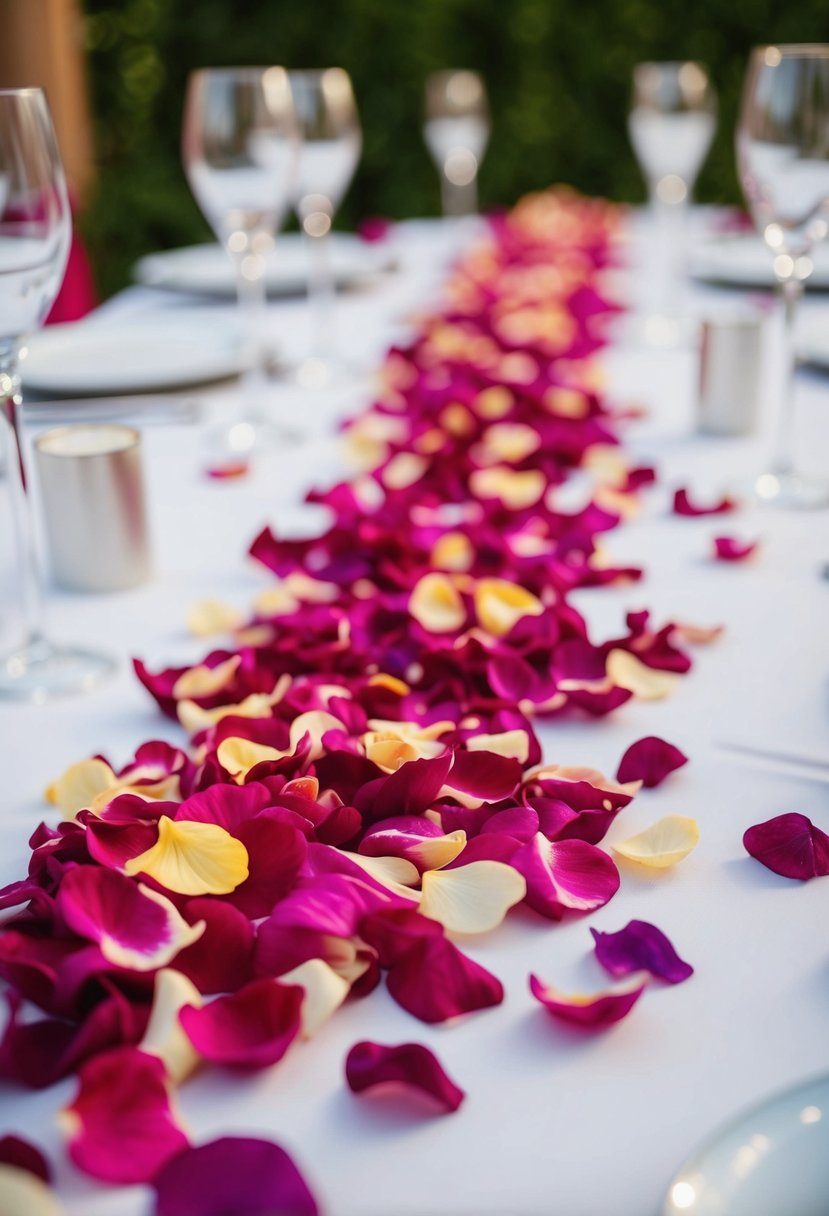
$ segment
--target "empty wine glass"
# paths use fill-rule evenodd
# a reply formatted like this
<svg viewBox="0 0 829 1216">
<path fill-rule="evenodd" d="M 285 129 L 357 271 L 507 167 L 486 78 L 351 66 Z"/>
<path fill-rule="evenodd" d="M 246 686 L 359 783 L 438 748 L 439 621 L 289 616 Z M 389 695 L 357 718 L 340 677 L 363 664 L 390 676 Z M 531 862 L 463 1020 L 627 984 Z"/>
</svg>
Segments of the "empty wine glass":
<svg viewBox="0 0 829 1216">
<path fill-rule="evenodd" d="M 632 99 L 628 125 L 631 143 L 646 182 L 655 241 L 654 273 L 651 278 L 652 298 L 649 304 L 652 315 L 645 322 L 645 336 L 654 342 L 669 344 L 679 336 L 680 327 L 676 319 L 681 291 L 681 262 L 688 207 L 696 179 L 713 139 L 716 123 L 716 97 L 707 75 L 701 64 L 690 62 L 649 62 L 638 64 L 634 70 Z"/>
<path fill-rule="evenodd" d="M 43 702 L 55 696 L 92 688 L 115 668 L 110 657 L 81 649 L 59 647 L 47 639 L 44 629 L 43 596 L 35 542 L 33 513 L 20 429 L 20 360 L 26 335 L 41 325 L 57 294 L 65 268 L 71 236 L 71 220 L 64 175 L 45 96 L 39 88 L 0 90 L 0 404 L 8 436 L 8 476 L 19 568 L 19 587 L 25 634 L 22 645 L 0 660 L 0 695 Z"/>
<path fill-rule="evenodd" d="M 308 286 L 311 326 L 311 350 L 296 370 L 299 383 L 307 387 L 321 387 L 330 382 L 338 370 L 335 330 L 335 306 L 336 286 L 332 267 L 329 235 L 334 215 L 353 178 L 362 150 L 362 134 L 350 79 L 343 69 L 335 67 L 327 69 L 290 71 L 289 78 L 302 139 L 294 206 L 310 251 Z"/>
<path fill-rule="evenodd" d="M 489 140 L 490 124 L 486 90 L 482 79 L 477 73 L 466 70 L 450 70 L 431 73 L 426 82 L 424 139 L 441 177 L 442 210 L 445 216 L 472 214 L 477 211 L 477 176 Z"/>
<path fill-rule="evenodd" d="M 253 443 L 264 418 L 259 404 L 264 391 L 266 294 L 266 260 L 293 195 L 299 145 L 299 136 L 287 72 L 280 66 L 234 68 L 208 68 L 193 72 L 188 80 L 182 134 L 182 158 L 189 185 L 202 212 L 234 264 L 239 304 L 244 320 L 244 338 L 247 344 L 243 390 L 247 416 L 226 433 L 226 443 L 236 451 Z"/>
<path fill-rule="evenodd" d="M 815 242 L 824 239 L 829 229 L 829 45 L 764 46 L 753 51 L 745 81 L 736 137 L 738 168 L 743 190 L 754 220 L 770 252 L 784 312 L 784 376 L 777 417 L 777 437 L 771 468 L 756 479 L 752 488 L 759 499 L 787 506 L 814 507 L 829 501 L 829 484 L 808 480 L 797 473 L 793 464 L 794 328 L 797 306 L 813 266 L 809 255 Z"/>
</svg>

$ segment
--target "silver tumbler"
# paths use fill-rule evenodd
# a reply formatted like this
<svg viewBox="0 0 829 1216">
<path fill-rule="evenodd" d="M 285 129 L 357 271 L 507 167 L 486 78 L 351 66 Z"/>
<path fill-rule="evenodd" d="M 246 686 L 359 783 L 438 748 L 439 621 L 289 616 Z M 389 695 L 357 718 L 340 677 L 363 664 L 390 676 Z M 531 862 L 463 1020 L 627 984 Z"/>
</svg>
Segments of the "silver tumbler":
<svg viewBox="0 0 829 1216">
<path fill-rule="evenodd" d="M 34 445 L 54 581 L 68 589 L 87 592 L 107 592 L 129 588 L 144 582 L 150 575 L 151 562 L 141 461 L 140 434 L 130 427 L 111 424 L 81 424 L 56 428 L 41 435 Z"/>
</svg>

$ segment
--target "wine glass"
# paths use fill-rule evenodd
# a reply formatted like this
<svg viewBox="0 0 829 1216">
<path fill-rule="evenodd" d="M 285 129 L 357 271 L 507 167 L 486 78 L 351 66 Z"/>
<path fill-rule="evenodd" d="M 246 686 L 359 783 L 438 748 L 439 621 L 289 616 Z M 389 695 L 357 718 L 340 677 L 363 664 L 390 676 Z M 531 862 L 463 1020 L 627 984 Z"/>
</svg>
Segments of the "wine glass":
<svg viewBox="0 0 829 1216">
<path fill-rule="evenodd" d="M 309 250 L 308 288 L 312 337 L 310 353 L 300 364 L 296 373 L 297 380 L 305 387 L 323 387 L 336 375 L 338 368 L 335 334 L 335 307 L 336 287 L 330 259 L 330 233 L 334 215 L 354 175 L 362 149 L 361 128 L 349 74 L 339 67 L 333 67 L 323 70 L 291 70 L 289 78 L 302 139 L 294 204 Z"/>
<path fill-rule="evenodd" d="M 483 80 L 477 73 L 466 70 L 449 70 L 432 73 L 426 80 L 424 140 L 441 175 L 442 210 L 445 216 L 473 214 L 477 211 L 477 175 L 489 140 L 490 124 L 486 92 Z"/>
<path fill-rule="evenodd" d="M 752 489 L 759 499 L 787 506 L 814 507 L 829 501 L 829 485 L 804 478 L 797 473 L 793 462 L 794 328 L 797 306 L 813 266 L 809 255 L 815 242 L 825 238 L 829 229 L 829 44 L 765 46 L 754 50 L 749 61 L 736 137 L 738 169 L 743 190 L 754 220 L 770 252 L 784 313 L 784 378 L 777 417 L 777 437 L 771 468 L 755 479 Z"/>
<path fill-rule="evenodd" d="M 189 75 L 182 131 L 182 158 L 188 182 L 199 207 L 233 262 L 246 349 L 243 395 L 246 416 L 224 434 L 226 445 L 236 452 L 253 445 L 264 418 L 259 403 L 264 389 L 266 294 L 266 261 L 292 197 L 299 149 L 299 136 L 287 72 L 281 66 L 201 69 Z"/>
<path fill-rule="evenodd" d="M 35 541 L 33 513 L 20 428 L 21 386 L 19 364 L 27 335 L 41 325 L 59 290 L 66 264 L 71 236 L 71 219 L 63 170 L 44 92 L 36 88 L 0 90 L 0 406 L 8 436 L 8 476 L 19 568 L 19 591 L 26 634 L 20 647 L 0 659 L 0 695 L 42 702 L 59 695 L 92 688 L 115 669 L 111 658 L 81 649 L 60 647 L 48 640 L 44 630 L 43 595 Z"/>
<path fill-rule="evenodd" d="M 681 328 L 675 318 L 681 283 L 680 262 L 685 236 L 688 208 L 696 179 L 713 139 L 716 123 L 716 95 L 701 64 L 689 62 L 644 62 L 634 67 L 632 99 L 628 122 L 631 144 L 646 182 L 655 239 L 653 273 L 651 277 L 651 316 L 645 320 L 645 338 L 659 344 L 670 344 L 678 338 Z"/>
</svg>

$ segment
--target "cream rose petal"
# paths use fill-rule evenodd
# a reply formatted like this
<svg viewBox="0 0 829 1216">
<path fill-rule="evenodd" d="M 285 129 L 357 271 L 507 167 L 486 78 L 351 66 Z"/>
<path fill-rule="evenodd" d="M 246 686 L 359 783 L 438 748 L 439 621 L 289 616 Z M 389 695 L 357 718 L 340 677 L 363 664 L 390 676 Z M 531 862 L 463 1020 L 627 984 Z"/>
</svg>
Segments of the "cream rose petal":
<svg viewBox="0 0 829 1216">
<path fill-rule="evenodd" d="M 652 668 L 643 663 L 630 652 L 620 649 L 613 649 L 608 654 L 606 664 L 607 675 L 613 684 L 629 690 L 636 697 L 641 700 L 655 700 L 664 698 L 674 691 L 679 678 L 676 673 Z"/>
<path fill-rule="evenodd" d="M 243 623 L 244 617 L 241 611 L 231 604 L 215 599 L 204 599 L 193 605 L 187 615 L 187 626 L 190 633 L 197 637 L 207 637 L 212 635 L 231 632 Z"/>
<path fill-rule="evenodd" d="M 222 768 L 238 783 L 243 783 L 248 772 L 256 765 L 264 761 L 277 760 L 290 753 L 241 737 L 231 736 L 221 741 L 216 751 L 217 759 Z"/>
<path fill-rule="evenodd" d="M 466 742 L 467 751 L 485 751 L 509 758 L 515 758 L 522 764 L 526 763 L 529 753 L 529 735 L 525 730 L 515 729 L 495 734 L 481 734 L 470 737 Z"/>
<path fill-rule="evenodd" d="M 186 976 L 172 968 L 163 968 L 156 973 L 152 1007 L 149 1021 L 142 1040 L 138 1045 L 140 1050 L 158 1057 L 163 1061 L 168 1075 L 175 1084 L 182 1082 L 197 1066 L 200 1057 L 181 1026 L 178 1016 L 180 1009 L 188 1005 L 199 1007 L 204 1003 L 201 993 Z"/>
<path fill-rule="evenodd" d="M 416 867 L 404 858 L 393 856 L 375 857 L 338 850 L 353 863 L 357 865 L 377 881 L 395 893 L 409 899 L 419 900 L 419 893 L 410 889 L 420 880 L 420 874 Z"/>
<path fill-rule="evenodd" d="M 46 1183 L 38 1176 L 29 1171 L 7 1164 L 0 1164 L 0 1213 L 4 1216 L 61 1216 L 65 1209 L 59 1205 L 55 1196 Z"/>
<path fill-rule="evenodd" d="M 173 686 L 172 695 L 176 700 L 193 699 L 211 696 L 220 691 L 231 682 L 241 662 L 241 655 L 234 655 L 212 668 L 200 664 L 182 673 Z"/>
<path fill-rule="evenodd" d="M 543 605 L 537 597 L 519 585 L 500 579 L 480 579 L 475 586 L 474 595 L 475 612 L 482 628 L 493 637 L 501 637 L 507 635 L 520 618 L 539 615 L 544 611 Z"/>
<path fill-rule="evenodd" d="M 151 877 L 169 891 L 185 895 L 228 894 L 248 878 L 248 855 L 245 846 L 219 825 L 194 821 L 175 821 L 163 815 L 159 822 L 159 838 L 151 848 L 125 863 L 124 872 L 130 876 L 142 873 Z"/>
<path fill-rule="evenodd" d="M 72 765 L 46 789 L 46 797 L 49 802 L 56 806 L 67 819 L 73 819 L 78 811 L 90 807 L 103 794 L 117 786 L 118 780 L 110 766 L 104 761 L 98 758 L 89 758 Z"/>
<path fill-rule="evenodd" d="M 407 850 L 409 855 L 416 859 L 422 869 L 427 870 L 439 869 L 453 861 L 465 848 L 467 841 L 467 835 L 464 830 L 461 829 L 436 837 L 424 837 L 421 843 L 415 845 Z"/>
<path fill-rule="evenodd" d="M 452 579 L 441 573 L 433 572 L 422 577 L 414 587 L 409 599 L 408 609 L 411 616 L 426 630 L 434 633 L 453 632 L 462 628 L 466 621 L 467 613 L 462 599 Z"/>
<path fill-rule="evenodd" d="M 312 958 L 278 977 L 280 984 L 301 986 L 305 993 L 301 1009 L 301 1038 L 310 1039 L 345 1000 L 350 990 L 350 982 L 320 958 Z"/>
<path fill-rule="evenodd" d="M 523 899 L 526 893 L 526 882 L 523 876 L 510 866 L 498 861 L 482 860 L 450 870 L 436 870 L 425 872 L 422 881 L 422 895 L 419 910 L 421 914 L 439 922 L 449 931 L 464 934 L 478 934 L 487 932 L 499 926 L 509 909 Z"/>
<path fill-rule="evenodd" d="M 611 846 L 614 852 L 626 859 L 654 869 L 667 869 L 681 861 L 694 849 L 699 839 L 699 829 L 697 821 L 692 817 L 669 815 L 659 820 L 643 831 L 617 844 Z"/>
<path fill-rule="evenodd" d="M 499 498 L 509 510 L 521 510 L 534 505 L 540 500 L 546 489 L 547 481 L 542 471 L 534 469 L 522 471 L 515 471 L 503 465 L 498 465 L 487 468 L 475 470 L 469 478 L 469 485 L 474 498 Z"/>
</svg>

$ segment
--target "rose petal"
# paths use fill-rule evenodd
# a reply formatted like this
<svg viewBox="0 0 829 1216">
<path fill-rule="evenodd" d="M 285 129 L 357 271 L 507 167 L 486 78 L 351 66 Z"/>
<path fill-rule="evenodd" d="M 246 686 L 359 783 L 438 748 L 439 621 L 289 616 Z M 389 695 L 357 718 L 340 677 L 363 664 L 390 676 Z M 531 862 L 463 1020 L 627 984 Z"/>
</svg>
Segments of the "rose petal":
<svg viewBox="0 0 829 1216">
<path fill-rule="evenodd" d="M 675 815 L 667 815 L 643 831 L 621 842 L 611 846 L 614 852 L 627 859 L 650 868 L 661 869 L 669 868 L 684 859 L 695 847 L 699 839 L 699 828 L 696 820 L 690 817 Z"/>
<path fill-rule="evenodd" d="M 146 1031 L 139 1045 L 140 1050 L 161 1060 L 170 1079 L 177 1084 L 184 1080 L 196 1067 L 199 1057 L 179 1022 L 179 1012 L 186 1005 L 200 1007 L 202 1003 L 201 994 L 188 978 L 176 970 L 164 967 L 155 974 L 153 1005 Z"/>
<path fill-rule="evenodd" d="M 290 1156 L 275 1143 L 254 1138 L 224 1137 L 195 1148 L 187 1149 L 166 1163 L 152 1181 L 156 1191 L 155 1216 L 238 1216 L 319 1216 L 315 1199 Z"/>
<path fill-rule="evenodd" d="M 651 700 L 662 699 L 674 691 L 678 678 L 675 673 L 649 667 L 628 651 L 620 649 L 612 649 L 607 656 L 607 676 L 613 684 L 628 690 L 640 700 Z"/>
<path fill-rule="evenodd" d="M 477 861 L 454 869 L 425 872 L 422 881 L 422 894 L 419 909 L 421 915 L 437 921 L 452 933 L 473 934 L 488 932 L 501 924 L 508 910 L 524 898 L 528 887 L 524 879 L 512 866 L 496 861 Z"/>
<path fill-rule="evenodd" d="M 174 821 L 164 815 L 158 822 L 158 840 L 151 848 L 126 863 L 124 869 L 127 875 L 146 874 L 168 890 L 176 893 L 188 895 L 224 894 L 234 891 L 249 875 L 247 850 L 243 844 L 218 825 L 186 820 Z"/>
<path fill-rule="evenodd" d="M 688 759 L 678 748 L 658 737 L 648 736 L 637 741 L 628 748 L 621 759 L 617 773 L 617 779 L 621 782 L 640 780 L 646 788 L 656 787 L 671 773 L 686 763 Z"/>
<path fill-rule="evenodd" d="M 98 757 L 94 757 L 72 765 L 46 789 L 47 800 L 58 808 L 66 818 L 71 819 L 82 809 L 90 807 L 99 795 L 118 785 L 118 780 L 110 765 Z"/>
<path fill-rule="evenodd" d="M 424 629 L 431 633 L 446 633 L 459 631 L 466 623 L 467 613 L 462 599 L 452 579 L 444 574 L 436 572 L 424 575 L 415 586 L 409 599 L 408 610 L 413 619 Z"/>
<path fill-rule="evenodd" d="M 441 935 L 420 937 L 393 965 L 387 976 L 388 991 L 395 1001 L 414 1016 L 427 1023 L 440 1023 L 463 1014 L 494 1006 L 502 1002 L 504 993 L 502 984 L 496 977 L 462 953 L 456 946 Z"/>
<path fill-rule="evenodd" d="M 586 912 L 605 905 L 617 891 L 620 883 L 619 873 L 612 859 L 603 850 L 582 840 L 575 839 L 550 841 L 539 831 L 531 841 L 517 850 L 510 859 L 510 864 L 524 876 L 527 888 L 526 903 L 542 915 L 558 921 L 567 910 Z"/>
<path fill-rule="evenodd" d="M 351 983 L 320 958 L 311 958 L 291 970 L 278 976 L 281 984 L 301 987 L 304 993 L 301 1009 L 301 1037 L 307 1039 L 313 1036 L 320 1027 L 340 1006 L 349 994 Z"/>
<path fill-rule="evenodd" d="M 162 1061 L 132 1047 L 109 1051 L 87 1062 L 80 1070 L 78 1094 L 61 1116 L 69 1136 L 68 1153 L 78 1168 L 100 1180 L 120 1184 L 147 1182 L 168 1159 L 188 1147 L 187 1137 L 173 1119 Z"/>
<path fill-rule="evenodd" d="M 728 496 L 724 496 L 719 500 L 710 505 L 702 506 L 693 502 L 685 488 L 680 488 L 675 492 L 673 500 L 673 512 L 678 515 L 685 516 L 699 516 L 713 514 L 720 514 L 730 512 L 736 509 L 737 505 L 736 501 Z"/>
<path fill-rule="evenodd" d="M 650 978 L 649 973 L 640 970 L 601 991 L 591 994 L 568 994 L 544 983 L 534 975 L 530 975 L 530 987 L 532 994 L 553 1016 L 584 1028 L 594 1029 L 611 1025 L 626 1016 L 642 994 Z"/>
<path fill-rule="evenodd" d="M 204 921 L 190 927 L 167 897 L 113 871 L 91 866 L 82 866 L 69 871 L 64 876 L 58 896 L 58 907 L 68 926 L 82 937 L 97 943 L 105 959 L 114 965 L 138 971 L 150 971 L 166 965 L 184 948 L 198 940 L 205 928 Z"/>
<path fill-rule="evenodd" d="M 197 1052 L 206 1059 L 215 1063 L 257 1068 L 271 1065 L 280 1060 L 299 1032 L 304 991 L 301 987 L 284 985 L 272 979 L 261 979 L 250 983 L 235 993 L 217 998 L 199 1008 L 187 1005 L 179 1014 L 181 1025 Z"/>
<path fill-rule="evenodd" d="M 48 1163 L 39 1149 L 21 1137 L 12 1134 L 0 1137 L 0 1163 L 4 1166 L 10 1166 L 34 1175 L 47 1184 L 51 1181 L 51 1173 Z M 0 1211 L 4 1211 L 1 1204 Z"/>
<path fill-rule="evenodd" d="M 802 881 L 829 874 L 829 836 L 818 828 L 804 815 L 797 813 L 787 813 L 751 827 L 743 835 L 743 843 L 748 853 L 769 869 L 782 876 Z"/>
<path fill-rule="evenodd" d="M 621 930 L 615 933 L 601 932 L 591 928 L 595 944 L 596 957 L 603 967 L 614 977 L 625 976 L 637 971 L 644 971 L 671 984 L 683 982 L 693 974 L 693 968 L 678 955 L 668 937 L 654 925 L 640 920 L 632 920 Z"/>
<path fill-rule="evenodd" d="M 536 616 L 544 613 L 544 606 L 536 596 L 522 587 L 503 579 L 488 578 L 479 580 L 476 584 L 474 592 L 474 603 L 476 616 L 482 628 L 493 637 L 500 638 L 509 633 L 519 620 L 527 616 Z"/>
<path fill-rule="evenodd" d="M 0 1211 L 3 1216 L 61 1216 L 64 1210 L 58 1203 L 57 1199 L 48 1186 L 39 1176 L 12 1165 L 0 1164 Z"/>
<path fill-rule="evenodd" d="M 758 541 L 744 543 L 732 537 L 720 536 L 714 538 L 714 555 L 717 560 L 733 562 L 745 560 L 755 553 L 759 545 Z"/>
<path fill-rule="evenodd" d="M 215 599 L 204 599 L 193 605 L 187 615 L 187 626 L 190 633 L 197 637 L 208 637 L 215 634 L 231 632 L 243 623 L 244 617 L 240 610 L 226 602 Z"/>
<path fill-rule="evenodd" d="M 348 1087 L 355 1093 L 361 1093 L 379 1086 L 402 1086 L 412 1088 L 430 1096 L 446 1114 L 456 1111 L 465 1097 L 465 1092 L 451 1080 L 432 1051 L 419 1043 L 407 1043 L 394 1046 L 387 1046 L 363 1040 L 351 1048 L 346 1059 L 345 1070 Z"/>
</svg>

